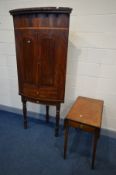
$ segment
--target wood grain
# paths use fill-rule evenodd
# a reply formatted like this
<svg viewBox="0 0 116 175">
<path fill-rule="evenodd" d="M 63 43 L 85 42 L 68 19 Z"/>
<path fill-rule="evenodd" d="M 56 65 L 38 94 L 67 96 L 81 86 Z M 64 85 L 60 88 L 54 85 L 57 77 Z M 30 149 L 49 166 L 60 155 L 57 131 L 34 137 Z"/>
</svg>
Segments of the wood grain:
<svg viewBox="0 0 116 175">
<path fill-rule="evenodd" d="M 68 114 L 66 118 L 71 120 L 79 122 L 85 124 L 92 126 L 94 126 L 100 128 L 101 126 L 101 122 L 103 106 L 103 101 L 101 100 L 93 99 L 85 97 L 83 97 L 79 96 L 72 107 Z"/>
<path fill-rule="evenodd" d="M 10 13 L 13 17 L 16 46 L 16 52 L 17 66 L 19 86 L 19 93 L 23 99 L 37 103 L 49 105 L 55 105 L 57 110 L 56 117 L 56 125 L 55 134 L 57 137 L 59 128 L 60 110 L 60 103 L 64 101 L 66 74 L 67 55 L 68 41 L 69 26 L 70 14 L 72 9 L 68 8 L 61 8 L 48 7 L 44 8 L 37 8 L 17 9 L 11 10 Z M 25 100 L 22 100 L 23 104 L 23 111 L 27 111 L 26 110 Z M 26 112 L 22 112 L 24 113 L 24 120 L 27 125 L 26 116 Z"/>
</svg>

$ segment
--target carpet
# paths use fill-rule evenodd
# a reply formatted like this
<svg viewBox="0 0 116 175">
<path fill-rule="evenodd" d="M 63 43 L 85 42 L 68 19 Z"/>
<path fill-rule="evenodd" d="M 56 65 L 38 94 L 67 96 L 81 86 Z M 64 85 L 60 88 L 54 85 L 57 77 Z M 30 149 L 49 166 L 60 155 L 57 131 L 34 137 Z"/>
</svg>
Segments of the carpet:
<svg viewBox="0 0 116 175">
<path fill-rule="evenodd" d="M 59 137 L 54 136 L 55 119 L 51 119 L 51 120 L 47 125 L 43 116 L 43 121 L 39 115 L 38 119 L 28 118 L 29 122 L 29 129 L 23 129 L 23 121 L 22 116 L 17 114 L 4 111 L 0 111 L 0 175 L 78 175 L 110 175 L 116 175 L 116 139 L 110 138 L 106 136 L 101 136 L 98 142 L 97 149 L 96 159 L 95 164 L 95 169 L 91 171 L 91 158 L 92 136 L 90 133 L 85 133 L 78 129 L 71 128 L 69 134 L 67 158 L 66 160 L 63 159 L 63 155 L 64 135 L 63 125 L 60 125 Z"/>
</svg>

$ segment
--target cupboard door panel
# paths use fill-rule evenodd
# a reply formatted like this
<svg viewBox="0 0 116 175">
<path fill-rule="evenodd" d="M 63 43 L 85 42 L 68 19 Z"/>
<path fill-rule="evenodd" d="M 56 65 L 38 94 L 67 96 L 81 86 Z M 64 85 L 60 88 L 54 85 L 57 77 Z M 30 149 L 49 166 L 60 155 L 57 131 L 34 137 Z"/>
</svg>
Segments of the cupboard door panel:
<svg viewBox="0 0 116 175">
<path fill-rule="evenodd" d="M 38 55 L 39 65 L 40 65 L 38 71 L 38 75 L 39 92 L 40 96 L 45 97 L 47 94 L 47 97 L 52 98 L 61 99 L 61 101 L 64 97 L 65 80 L 66 66 L 66 62 L 67 42 L 67 31 L 63 31 L 55 30 L 49 29 L 51 30 L 39 30 L 38 33 Z"/>
<path fill-rule="evenodd" d="M 57 61 L 56 69 L 57 73 L 57 80 L 58 94 L 58 98 L 62 100 L 64 99 L 65 86 L 66 76 L 66 69 L 67 59 L 67 55 L 68 39 L 68 31 L 57 31 L 56 34 L 56 54 L 55 52 Z"/>
<path fill-rule="evenodd" d="M 17 59 L 19 83 L 20 87 L 19 86 L 20 91 L 22 94 L 26 94 L 26 96 L 33 97 L 37 97 L 44 100 L 48 99 L 60 100 L 64 101 L 65 81 L 66 67 L 67 45 L 68 33 L 67 31 L 51 30 L 53 29 L 47 30 L 35 30 L 21 29 L 17 29 L 15 33 L 16 35 L 16 39 Z"/>
<path fill-rule="evenodd" d="M 41 63 L 40 70 L 40 76 L 39 81 L 40 87 L 49 87 L 54 86 L 54 82 L 55 66 L 55 40 L 47 36 L 42 37 L 44 38 L 39 39 L 40 45 L 39 49 L 40 65 Z"/>
<path fill-rule="evenodd" d="M 18 72 L 19 76 L 19 80 L 21 85 L 21 89 L 20 89 L 22 92 L 25 87 L 28 88 L 37 87 L 37 67 L 36 50 L 36 46 L 37 38 L 36 31 L 32 30 L 16 30 L 15 33 L 16 37 L 16 41 L 17 57 Z"/>
<path fill-rule="evenodd" d="M 51 30 L 39 30 L 38 33 L 38 58 L 39 62 L 38 71 L 38 79 L 39 91 L 39 95 L 43 100 L 44 98 L 51 99 L 49 98 L 57 99 L 58 94 L 57 89 L 57 78 L 56 67 L 57 63 L 56 54 L 56 41 L 54 37 L 53 36 L 53 32 L 52 34 Z"/>
</svg>

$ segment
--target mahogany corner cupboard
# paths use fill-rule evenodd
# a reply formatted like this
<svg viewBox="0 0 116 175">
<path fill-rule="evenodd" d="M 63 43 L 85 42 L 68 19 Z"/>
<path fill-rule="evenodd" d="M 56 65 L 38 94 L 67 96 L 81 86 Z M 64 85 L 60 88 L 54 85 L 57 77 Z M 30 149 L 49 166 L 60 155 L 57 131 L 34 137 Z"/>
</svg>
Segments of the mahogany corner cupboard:
<svg viewBox="0 0 116 175">
<path fill-rule="evenodd" d="M 66 71 L 67 55 L 68 42 L 69 24 L 69 20 L 72 9 L 70 8 L 58 7 L 60 8 L 52 7 L 41 7 L 37 8 L 32 8 L 18 9 L 10 10 L 10 14 L 13 16 L 15 37 L 16 52 L 17 66 L 18 74 L 19 90 L 19 94 L 21 96 L 23 107 L 24 124 L 24 128 L 27 128 L 27 113 L 26 102 L 28 101 L 32 102 L 46 105 L 46 121 L 49 122 L 49 106 L 52 105 L 56 106 L 56 117 L 55 136 L 58 136 L 60 115 L 60 105 L 64 102 L 65 88 Z"/>
</svg>

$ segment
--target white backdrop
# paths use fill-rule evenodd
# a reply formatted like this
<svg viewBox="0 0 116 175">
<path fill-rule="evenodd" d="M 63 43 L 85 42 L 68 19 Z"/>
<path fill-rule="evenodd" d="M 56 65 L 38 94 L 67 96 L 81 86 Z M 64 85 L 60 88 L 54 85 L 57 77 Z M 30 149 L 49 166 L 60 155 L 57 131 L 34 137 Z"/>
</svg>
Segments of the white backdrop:
<svg viewBox="0 0 116 175">
<path fill-rule="evenodd" d="M 102 127 L 108 129 L 116 131 L 116 0 L 0 0 L 0 104 L 21 109 L 22 107 L 20 97 L 18 94 L 18 90 L 17 73 L 16 64 L 15 47 L 13 25 L 12 17 L 9 13 L 9 10 L 16 8 L 32 7 L 49 6 L 57 6 L 72 7 L 73 11 L 71 14 L 70 24 L 69 45 L 68 52 L 67 75 L 66 89 L 65 98 L 65 102 L 62 106 L 61 111 L 61 117 L 63 118 L 78 95 L 102 99 L 105 101 L 103 118 Z M 28 110 L 40 113 L 45 113 L 45 107 L 41 105 L 31 104 L 33 103 L 28 103 Z M 55 113 L 55 108 L 52 106 L 50 112 L 54 117 Z"/>
</svg>

